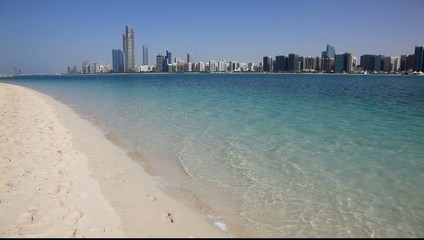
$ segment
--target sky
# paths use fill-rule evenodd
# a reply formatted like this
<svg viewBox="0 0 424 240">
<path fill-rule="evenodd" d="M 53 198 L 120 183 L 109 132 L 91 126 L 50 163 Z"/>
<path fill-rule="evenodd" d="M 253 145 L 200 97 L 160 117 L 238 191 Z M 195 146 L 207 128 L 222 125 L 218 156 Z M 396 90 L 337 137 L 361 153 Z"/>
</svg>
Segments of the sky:
<svg viewBox="0 0 424 240">
<path fill-rule="evenodd" d="M 135 64 L 142 64 L 142 45 L 147 45 L 149 50 L 149 64 L 155 64 L 157 53 L 165 54 L 168 48 L 173 58 L 177 57 L 186 60 L 187 53 L 193 53 L 193 61 L 228 60 L 260 63 L 264 56 L 286 55 L 293 53 L 303 56 L 320 56 L 328 44 L 332 45 L 338 54 L 350 52 L 359 59 L 362 54 L 382 54 L 388 56 L 399 56 L 403 54 L 413 54 L 416 45 L 424 45 L 424 0 L 273 0 L 162 0 L 158 1 L 132 0 L 0 0 L 0 73 L 12 74 L 15 66 L 21 69 L 22 73 L 35 74 L 50 74 L 66 72 L 68 66 L 76 66 L 80 70 L 82 61 L 87 60 L 103 64 L 112 64 L 112 49 L 122 48 L 122 35 L 127 25 L 133 27 L 135 38 Z"/>
</svg>

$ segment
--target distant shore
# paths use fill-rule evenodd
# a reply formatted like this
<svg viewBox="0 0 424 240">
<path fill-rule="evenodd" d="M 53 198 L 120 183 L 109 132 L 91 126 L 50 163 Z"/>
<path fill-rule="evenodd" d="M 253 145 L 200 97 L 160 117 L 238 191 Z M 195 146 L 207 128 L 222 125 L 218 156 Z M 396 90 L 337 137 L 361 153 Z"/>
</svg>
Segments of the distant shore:
<svg viewBox="0 0 424 240">
<path fill-rule="evenodd" d="M 132 160 L 125 151 L 108 141 L 102 132 L 76 114 L 68 107 L 48 96 L 30 89 L 9 84 L 0 83 L 0 168 L 2 172 L 0 176 L 0 237 L 229 237 L 228 233 L 221 230 L 203 215 L 164 193 L 160 186 L 159 181 L 145 172 L 142 165 Z"/>
</svg>

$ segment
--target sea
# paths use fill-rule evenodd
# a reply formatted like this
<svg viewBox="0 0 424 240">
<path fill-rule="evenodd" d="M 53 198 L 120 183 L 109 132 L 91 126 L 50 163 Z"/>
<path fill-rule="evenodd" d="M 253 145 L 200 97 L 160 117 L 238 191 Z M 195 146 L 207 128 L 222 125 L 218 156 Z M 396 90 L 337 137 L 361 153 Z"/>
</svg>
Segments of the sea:
<svg viewBox="0 0 424 240">
<path fill-rule="evenodd" d="M 129 152 L 133 159 L 143 165 L 148 172 L 159 180 L 165 192 L 195 206 L 218 227 L 236 237 L 424 237 L 424 76 L 392 75 L 224 73 L 209 73 L 149 74 L 134 74 L 20 76 L 0 81 L 28 87 L 44 93 L 67 105 L 104 132 L 106 137 Z"/>
</svg>

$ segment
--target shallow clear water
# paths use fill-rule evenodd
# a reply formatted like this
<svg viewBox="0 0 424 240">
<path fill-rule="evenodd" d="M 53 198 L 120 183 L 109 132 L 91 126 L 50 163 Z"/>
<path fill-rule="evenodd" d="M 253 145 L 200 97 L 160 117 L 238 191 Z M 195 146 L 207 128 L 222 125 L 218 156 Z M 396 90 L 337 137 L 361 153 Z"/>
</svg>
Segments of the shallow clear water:
<svg viewBox="0 0 424 240">
<path fill-rule="evenodd" d="M 205 213 L 213 215 L 213 219 L 226 224 L 228 230 L 239 236 L 282 237 L 424 237 L 424 77 L 414 76 L 329 75 L 289 74 L 130 74 L 125 75 L 67 76 L 36 76 L 20 77 L 8 81 L 42 91 L 71 106 L 77 111 L 95 122 L 142 155 L 152 174 L 159 176 L 168 190 L 178 192 L 202 205 Z"/>
</svg>

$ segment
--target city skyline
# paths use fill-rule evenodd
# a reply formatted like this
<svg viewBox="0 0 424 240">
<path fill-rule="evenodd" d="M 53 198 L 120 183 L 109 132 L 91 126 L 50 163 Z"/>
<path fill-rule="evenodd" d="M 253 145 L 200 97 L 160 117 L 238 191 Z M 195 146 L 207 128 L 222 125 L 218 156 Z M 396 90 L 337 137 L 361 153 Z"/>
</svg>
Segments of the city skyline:
<svg viewBox="0 0 424 240">
<path fill-rule="evenodd" d="M 135 65 L 143 63 L 143 45 L 147 45 L 149 62 L 154 62 L 157 54 L 169 49 L 173 58 L 185 59 L 188 53 L 192 54 L 193 62 L 220 60 L 261 63 L 264 56 L 288 55 L 292 53 L 303 56 L 320 56 L 327 43 L 335 48 L 336 54 L 349 52 L 358 58 L 365 54 L 373 54 L 399 57 L 405 54 L 414 54 L 414 47 L 424 43 L 424 34 L 421 30 L 424 19 L 424 1 L 411 0 L 403 1 L 298 1 L 294 3 L 286 1 L 217 1 L 213 6 L 205 2 L 186 1 L 181 4 L 170 1 L 161 4 L 144 1 L 75 1 L 71 2 L 42 0 L 38 1 L 12 1 L 0 0 L 0 30 L 3 34 L 0 43 L 0 73 L 12 73 L 14 67 L 22 69 L 22 73 L 45 74 L 65 72 L 67 66 L 78 66 L 85 60 L 108 64 L 112 64 L 111 49 L 121 48 L 123 42 L 118 39 L 123 27 L 129 25 L 135 30 Z M 126 14 L 115 14 L 126 8 Z"/>
</svg>

